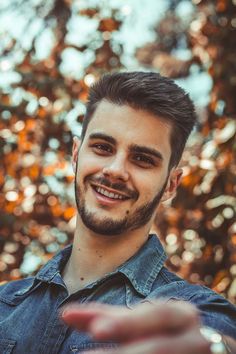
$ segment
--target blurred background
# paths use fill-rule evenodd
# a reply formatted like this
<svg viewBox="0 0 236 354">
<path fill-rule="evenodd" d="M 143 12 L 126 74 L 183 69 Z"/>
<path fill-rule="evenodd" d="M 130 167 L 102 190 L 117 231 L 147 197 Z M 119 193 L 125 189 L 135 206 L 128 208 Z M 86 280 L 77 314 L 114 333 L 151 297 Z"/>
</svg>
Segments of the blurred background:
<svg viewBox="0 0 236 354">
<path fill-rule="evenodd" d="M 236 193 L 235 180 L 236 164 L 235 157 L 236 141 L 236 0 L 145 0 L 30 0 L 1 0 L 0 5 L 0 231 L 0 283 L 33 274 L 59 250 L 72 241 L 76 212 L 74 200 L 73 174 L 70 162 L 72 136 L 80 134 L 88 89 L 104 72 L 118 70 L 153 70 L 172 78 L 189 92 L 195 103 L 198 115 L 198 124 L 189 141 L 181 163 L 184 169 L 184 177 L 177 196 L 167 208 L 160 206 L 154 227 L 166 248 L 168 255 L 168 267 L 193 283 L 205 284 L 234 302 L 236 298 Z"/>
</svg>

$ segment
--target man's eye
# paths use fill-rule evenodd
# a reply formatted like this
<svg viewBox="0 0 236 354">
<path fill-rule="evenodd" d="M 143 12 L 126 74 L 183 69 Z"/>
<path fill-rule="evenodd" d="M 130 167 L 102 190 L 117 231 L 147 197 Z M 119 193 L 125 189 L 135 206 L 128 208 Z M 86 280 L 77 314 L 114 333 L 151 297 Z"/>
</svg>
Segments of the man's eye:
<svg viewBox="0 0 236 354">
<path fill-rule="evenodd" d="M 93 145 L 92 146 L 93 150 L 97 153 L 101 154 L 112 153 L 112 148 L 111 146 L 107 144 L 98 143 Z"/>
<path fill-rule="evenodd" d="M 154 160 L 150 157 L 145 155 L 136 155 L 135 154 L 134 159 L 135 162 L 143 167 L 154 166 L 155 164 Z"/>
</svg>

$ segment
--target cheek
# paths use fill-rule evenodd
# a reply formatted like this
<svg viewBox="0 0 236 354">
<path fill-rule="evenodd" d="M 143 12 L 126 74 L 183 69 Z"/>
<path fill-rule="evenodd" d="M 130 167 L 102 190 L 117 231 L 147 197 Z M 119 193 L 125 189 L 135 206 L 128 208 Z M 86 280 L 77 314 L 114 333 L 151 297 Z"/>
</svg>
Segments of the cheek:
<svg viewBox="0 0 236 354">
<path fill-rule="evenodd" d="M 136 173 L 136 177 L 137 178 L 133 179 L 134 184 L 138 191 L 141 199 L 145 201 L 149 201 L 153 199 L 161 190 L 163 187 L 166 180 L 166 176 L 167 174 L 163 171 L 159 171 L 159 173 L 148 173 L 137 175 Z"/>
<path fill-rule="evenodd" d="M 139 200 L 146 201 L 151 199 L 153 193 L 153 187 L 151 182 L 150 179 L 143 176 L 140 176 L 139 179 L 137 175 L 136 174 L 136 178 L 132 178 L 132 182 L 134 189 L 136 189 L 138 191 L 139 195 Z"/>
<path fill-rule="evenodd" d="M 92 155 L 87 154 L 86 156 L 79 156 L 78 160 L 78 164 L 77 179 L 82 179 L 87 176 L 90 175 L 100 172 L 103 168 L 104 167 L 102 161 L 102 159 L 99 159 L 95 157 Z"/>
</svg>

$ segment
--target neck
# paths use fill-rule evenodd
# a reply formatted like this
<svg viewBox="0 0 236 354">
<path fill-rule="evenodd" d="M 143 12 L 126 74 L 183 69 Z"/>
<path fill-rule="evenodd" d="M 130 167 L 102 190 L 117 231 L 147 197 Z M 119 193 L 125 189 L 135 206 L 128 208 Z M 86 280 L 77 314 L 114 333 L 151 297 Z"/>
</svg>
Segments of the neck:
<svg viewBox="0 0 236 354">
<path fill-rule="evenodd" d="M 82 221 L 78 215 L 75 234 L 71 255 L 63 273 L 63 278 L 67 286 L 69 292 L 72 293 L 101 278 L 105 275 L 113 271 L 136 253 L 148 239 L 149 231 L 149 227 L 146 225 L 145 227 L 119 235 L 111 236 L 105 236 L 96 234 L 87 228 L 82 222 Z"/>
</svg>

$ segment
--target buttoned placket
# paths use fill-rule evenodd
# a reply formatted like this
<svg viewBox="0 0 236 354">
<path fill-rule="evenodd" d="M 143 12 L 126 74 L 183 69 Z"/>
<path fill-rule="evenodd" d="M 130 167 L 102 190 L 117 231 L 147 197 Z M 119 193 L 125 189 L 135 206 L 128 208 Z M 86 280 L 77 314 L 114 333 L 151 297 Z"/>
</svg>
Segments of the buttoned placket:
<svg viewBox="0 0 236 354">
<path fill-rule="evenodd" d="M 74 300 L 75 294 L 69 295 L 65 285 L 63 281 L 59 272 L 57 272 L 54 278 L 50 280 L 50 284 L 56 288 L 58 292 L 57 299 L 53 304 L 54 306 L 51 312 L 51 315 L 46 327 L 46 329 L 42 338 L 38 353 L 41 354 L 58 354 L 62 345 L 66 339 L 68 332 L 72 330 L 60 319 L 61 308 L 67 303 Z M 81 298 L 79 293 L 83 291 L 78 291 L 76 294 L 76 301 L 80 303 L 84 302 L 87 298 L 81 294 Z M 75 346 L 70 350 L 75 353 Z"/>
</svg>

